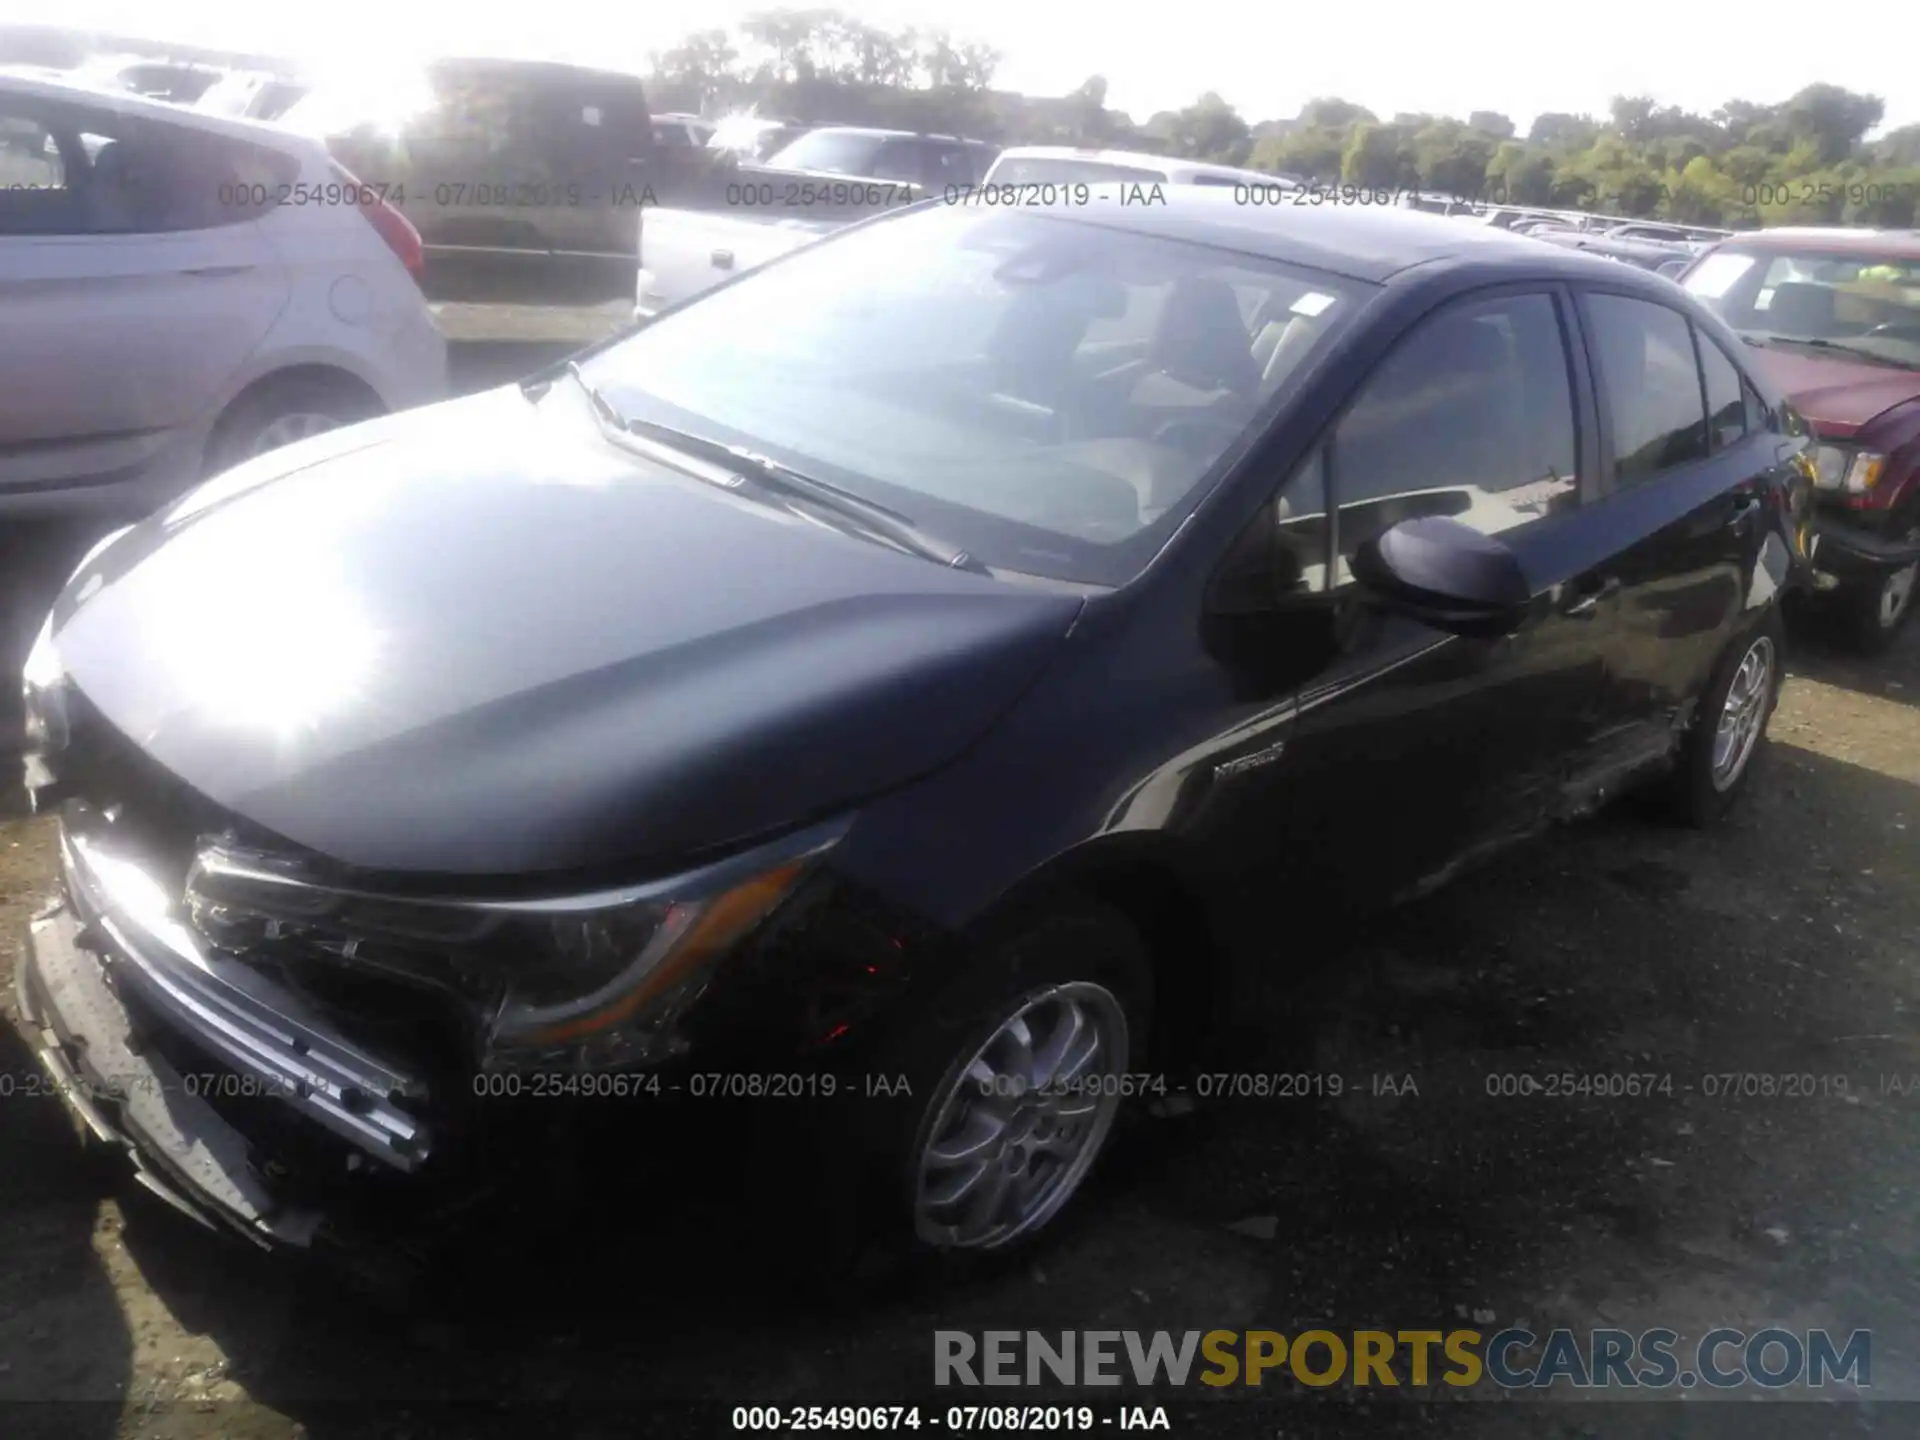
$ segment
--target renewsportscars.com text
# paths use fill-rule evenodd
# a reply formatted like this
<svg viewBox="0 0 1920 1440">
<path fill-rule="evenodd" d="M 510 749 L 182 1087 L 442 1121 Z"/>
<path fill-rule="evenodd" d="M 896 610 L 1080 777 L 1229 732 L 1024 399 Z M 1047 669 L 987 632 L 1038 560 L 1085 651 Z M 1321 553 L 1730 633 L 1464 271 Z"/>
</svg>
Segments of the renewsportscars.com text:
<svg viewBox="0 0 1920 1440">
<path fill-rule="evenodd" d="M 1308 1330 L 1291 1336 L 1273 1331 L 935 1331 L 934 1378 L 937 1386 L 1254 1386 L 1290 1382 L 1308 1386 L 1467 1387 L 1488 1383 L 1507 1389 L 1669 1389 L 1844 1385 L 1866 1390 L 1871 1384 L 1871 1331 L 1855 1330 L 1838 1340 L 1826 1331 L 1715 1329 L 1686 1344 L 1676 1330 L 1554 1329 L 1542 1334 L 1514 1326 L 1488 1335 L 1476 1330 Z"/>
</svg>

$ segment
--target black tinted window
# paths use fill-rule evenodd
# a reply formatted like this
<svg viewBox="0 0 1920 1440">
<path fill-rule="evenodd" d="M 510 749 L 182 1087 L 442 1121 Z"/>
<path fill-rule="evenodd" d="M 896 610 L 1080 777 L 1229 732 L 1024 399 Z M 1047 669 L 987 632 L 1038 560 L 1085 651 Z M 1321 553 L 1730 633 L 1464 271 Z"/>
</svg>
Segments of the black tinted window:
<svg viewBox="0 0 1920 1440">
<path fill-rule="evenodd" d="M 78 228 L 77 212 L 60 149 L 49 128 L 37 118 L 0 108 L 0 235 L 39 235 L 68 233 Z"/>
<path fill-rule="evenodd" d="M 1565 346 L 1554 301 L 1542 294 L 1453 306 L 1423 322 L 1384 362 L 1334 432 L 1332 458 L 1340 554 L 1349 560 L 1359 545 L 1394 523 L 1420 515 L 1448 515 L 1491 534 L 1577 504 L 1575 420 Z"/>
<path fill-rule="evenodd" d="M 127 124 L 118 116 L 99 116 L 100 129 L 83 132 L 78 139 L 89 160 L 85 174 L 74 179 L 86 231 L 95 234 L 139 234 L 197 230 L 244 222 L 280 203 L 282 189 L 298 176 L 298 162 L 274 150 L 174 127 Z"/>
<path fill-rule="evenodd" d="M 1695 329 L 1702 372 L 1706 387 L 1707 407 L 1712 449 L 1716 452 L 1740 441 L 1747 432 L 1746 407 L 1741 376 L 1731 361 L 1710 337 Z"/>
<path fill-rule="evenodd" d="M 1617 483 L 1636 484 L 1673 468 L 1702 459 L 1708 454 L 1707 425 L 1688 323 L 1678 312 L 1650 302 L 1613 295 L 1593 295 L 1587 301 L 1601 375 L 1610 408 Z"/>
<path fill-rule="evenodd" d="M 881 146 L 881 137 L 861 133 L 815 131 L 801 137 L 772 156 L 767 163 L 773 167 L 818 171 L 859 176 L 873 175 L 872 165 Z"/>
</svg>

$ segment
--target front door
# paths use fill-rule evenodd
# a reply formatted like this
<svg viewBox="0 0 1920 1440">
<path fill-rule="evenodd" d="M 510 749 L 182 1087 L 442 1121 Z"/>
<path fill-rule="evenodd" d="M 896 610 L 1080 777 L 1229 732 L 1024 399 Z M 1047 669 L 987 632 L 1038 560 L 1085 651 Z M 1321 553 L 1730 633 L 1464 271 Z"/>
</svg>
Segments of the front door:
<svg viewBox="0 0 1920 1440">
<path fill-rule="evenodd" d="M 1326 438 L 1313 463 L 1324 463 L 1333 506 L 1324 610 L 1333 635 L 1326 662 L 1303 682 L 1283 759 L 1259 772 L 1282 865 L 1293 878 L 1358 901 L 1426 888 L 1478 854 L 1545 822 L 1577 753 L 1591 740 L 1603 682 L 1607 619 L 1584 599 L 1598 562 L 1578 476 L 1592 455 L 1575 420 L 1585 396 L 1584 366 L 1569 345 L 1568 297 L 1550 290 L 1468 296 L 1425 318 L 1394 348 Z M 1501 638 L 1462 638 L 1380 611 L 1359 593 L 1348 568 L 1357 547 L 1393 524 L 1420 515 L 1445 515 L 1500 538 L 1520 555 L 1537 596 L 1521 628 Z"/>
</svg>

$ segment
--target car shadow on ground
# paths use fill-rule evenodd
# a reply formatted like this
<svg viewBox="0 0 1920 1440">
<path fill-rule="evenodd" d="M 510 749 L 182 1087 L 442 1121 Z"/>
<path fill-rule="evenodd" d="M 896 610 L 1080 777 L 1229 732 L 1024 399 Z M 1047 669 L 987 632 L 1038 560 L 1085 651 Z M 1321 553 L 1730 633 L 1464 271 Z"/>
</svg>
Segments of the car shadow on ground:
<svg viewBox="0 0 1920 1440">
<path fill-rule="evenodd" d="M 70 1436 L 77 1440 L 114 1436 L 132 1365 L 133 1342 L 102 1255 L 116 1244 L 117 1222 L 98 1204 L 114 1181 L 81 1146 L 62 1103 L 45 1089 L 36 1059 L 13 1026 L 0 1023 L 0 1151 L 8 1160 L 0 1170 L 0 1432 L 11 1436 Z"/>
<path fill-rule="evenodd" d="M 838 1163 L 832 1151 L 763 1164 L 723 1129 L 657 1147 L 642 1127 L 588 1220 L 532 1249 L 508 1232 L 474 1237 L 455 1279 L 381 1307 L 322 1277 L 301 1275 L 141 1206 L 125 1242 L 146 1281 L 189 1329 L 210 1333 L 250 1396 L 324 1437 L 386 1424 L 418 1436 L 446 1406 L 568 1407 L 665 1429 L 665 1406 L 695 1405 L 708 1429 L 724 1428 L 723 1405 L 929 1398 L 934 1329 L 1232 1329 L 1670 1326 L 1694 1337 L 1718 1324 L 1871 1327 L 1881 1336 L 1875 1395 L 1920 1399 L 1920 1368 L 1893 1349 L 1920 1312 L 1912 1223 L 1898 1195 L 1914 1193 L 1920 1099 L 1885 1095 L 1882 1077 L 1920 1073 L 1910 952 L 1920 933 L 1920 790 L 1795 745 L 1773 745 L 1764 782 L 1717 833 L 1703 836 L 1614 812 L 1516 854 L 1411 907 L 1335 930 L 1306 914 L 1277 918 L 1261 1005 L 1202 1068 L 1295 1081 L 1165 1120 L 1132 1115 L 1128 1134 L 1060 1234 L 1035 1252 L 972 1270 L 894 1268 L 855 1277 L 812 1263 L 804 1195 Z M 1423 1434 L 1588 1434 L 1556 1405 L 1418 1411 Z M 1606 1435 L 1679 1435 L 1733 1422 L 1670 1405 L 1609 1407 Z M 1396 1432 L 1417 1413 L 1342 1386 L 1323 1395 L 1330 1434 L 1369 1408 L 1369 1432 Z M 1636 1094 L 1513 1094 L 1509 1076 L 1640 1076 Z M 1262 1426 L 1280 1413 L 1256 1391 L 1204 1396 L 1161 1397 Z M 1823 1076 L 1810 1093 L 1764 1099 L 1717 1075 Z M 1735 1434 L 1823 1433 L 1805 1406 L 1757 1425 L 1744 1404 Z M 1897 1412 L 1850 1408 L 1848 1428 L 1873 1430 Z"/>
<path fill-rule="evenodd" d="M 1920 628 L 1911 622 L 1889 650 L 1881 655 L 1865 655 L 1838 633 L 1829 616 L 1801 611 L 1792 624 L 1789 660 L 1792 673 L 1831 687 L 1909 707 L 1920 708 Z"/>
</svg>

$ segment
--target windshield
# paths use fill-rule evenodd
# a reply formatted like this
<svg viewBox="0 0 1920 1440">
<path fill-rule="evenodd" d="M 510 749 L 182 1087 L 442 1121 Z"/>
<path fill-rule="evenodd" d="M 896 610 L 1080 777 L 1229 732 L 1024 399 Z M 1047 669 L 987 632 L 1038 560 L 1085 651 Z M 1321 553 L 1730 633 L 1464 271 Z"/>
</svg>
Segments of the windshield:
<svg viewBox="0 0 1920 1440">
<path fill-rule="evenodd" d="M 800 137 L 773 154 L 766 163 L 775 168 L 793 169 L 862 176 L 867 175 L 886 137 L 867 133 L 839 131 L 816 131 Z"/>
<path fill-rule="evenodd" d="M 995 185 L 1059 184 L 1125 182 L 1165 182 L 1166 176 L 1160 171 L 1103 161 L 1063 157 L 1003 157 L 994 164 L 986 182 Z"/>
<path fill-rule="evenodd" d="M 1204 493 L 1204 481 L 1290 375 L 1350 319 L 1368 286 L 1249 256 L 1030 212 L 941 205 L 903 213 L 820 242 L 667 315 L 583 364 L 584 377 L 622 414 L 744 446 L 884 506 L 999 569 L 1114 586 L 1138 573 Z"/>
<path fill-rule="evenodd" d="M 1722 248 L 1698 263 L 1681 283 L 1745 336 L 1764 343 L 1803 343 L 1836 346 L 1860 358 L 1920 369 L 1920 257 L 1866 253 L 1752 251 Z"/>
</svg>

